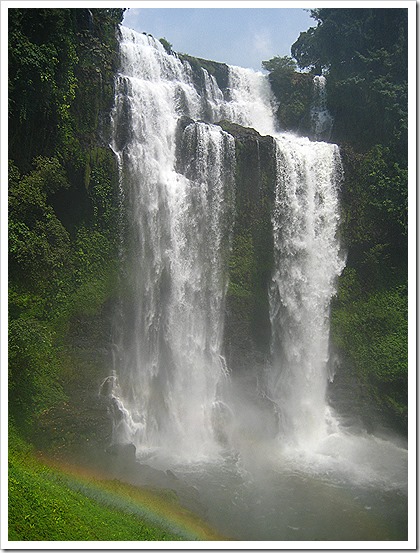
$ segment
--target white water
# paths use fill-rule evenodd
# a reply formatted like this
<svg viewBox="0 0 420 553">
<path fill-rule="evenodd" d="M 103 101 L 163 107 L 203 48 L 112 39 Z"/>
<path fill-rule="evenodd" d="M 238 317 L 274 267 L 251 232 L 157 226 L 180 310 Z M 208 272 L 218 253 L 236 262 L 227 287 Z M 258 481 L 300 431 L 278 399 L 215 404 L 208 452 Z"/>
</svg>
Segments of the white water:
<svg viewBox="0 0 420 553">
<path fill-rule="evenodd" d="M 122 27 L 122 59 L 114 115 L 114 149 L 120 162 L 130 241 L 126 256 L 128 297 L 123 298 L 112 391 L 115 442 L 135 444 L 139 458 L 160 467 L 172 469 L 199 488 L 206 501 L 217 503 L 213 521 L 221 526 L 246 508 L 247 482 L 272 474 L 274 488 L 286 479 L 289 487 L 287 502 L 308 478 L 316 490 L 315 480 L 351 487 L 354 496 L 360 486 L 376 486 L 382 490 L 406 490 L 406 449 L 361 433 L 341 429 L 340 420 L 326 402 L 330 301 L 335 291 L 335 282 L 344 265 L 337 237 L 339 219 L 338 190 L 342 172 L 338 147 L 276 131 L 272 96 L 267 78 L 248 69 L 229 67 L 229 89 L 222 91 L 208 72 L 203 72 L 204 92 L 195 90 L 191 66 L 166 52 L 160 42 Z M 227 261 L 233 221 L 235 156 L 233 138 L 214 124 L 223 118 L 275 137 L 277 168 L 276 200 L 272 216 L 275 266 L 269 295 L 272 332 L 271 360 L 258 391 L 242 393 L 228 373 L 222 350 Z M 234 479 L 241 482 L 237 501 L 220 509 L 228 482 L 223 484 L 226 451 L 233 456 Z M 260 393 L 270 404 L 263 407 L 249 399 Z M 194 119 L 181 131 L 178 125 L 181 115 Z M 271 488 L 266 482 L 260 501 L 265 502 Z M 219 512 L 226 513 L 226 521 L 219 520 Z M 214 476 L 220 471 L 220 481 L 215 485 Z M 264 535 L 264 523 L 256 535 Z M 305 508 L 298 500 L 296 510 Z"/>
<path fill-rule="evenodd" d="M 318 76 L 315 76 L 313 80 L 314 88 L 314 95 L 313 104 L 311 110 L 311 114 L 312 132 L 315 140 L 329 140 L 330 138 L 333 125 L 333 118 L 327 107 L 326 78 L 322 75 Z"/>
<path fill-rule="evenodd" d="M 323 143 L 314 143 L 305 138 L 289 140 L 279 136 L 277 143 L 277 170 L 278 176 L 273 217 L 275 267 L 270 292 L 270 313 L 272 332 L 272 359 L 273 367 L 270 372 L 267 392 L 276 404 L 280 420 L 280 439 L 311 450 L 328 432 L 328 409 L 325 398 L 328 379 L 327 371 L 329 347 L 329 305 L 335 290 L 336 279 L 344 267 L 337 237 L 339 219 L 338 196 L 338 186 L 341 176 L 341 163 L 337 146 Z"/>
<path fill-rule="evenodd" d="M 234 139 L 219 127 L 204 123 L 191 123 L 183 130 L 181 140 L 184 162 L 183 175 L 176 168 L 176 138 L 178 117 L 184 114 L 198 119 L 206 111 L 217 112 L 220 99 L 211 94 L 216 84 L 207 76 L 209 103 L 201 97 L 193 86 L 190 67 L 173 56 L 168 56 L 160 43 L 151 38 L 123 28 L 122 61 L 114 119 L 117 138 L 120 125 L 129 124 L 131 132 L 125 141 L 117 140 L 113 147 L 120 157 L 123 170 L 133 245 L 130 255 L 133 260 L 129 270 L 134 292 L 129 335 L 122 338 L 113 394 L 117 410 L 114 438 L 115 442 L 132 442 L 140 450 L 165 450 L 167 455 L 195 458 L 210 454 L 216 447 L 212 420 L 218 404 L 217 386 L 226 375 L 221 353 L 224 299 L 227 282 L 224 267 L 233 218 L 233 178 L 235 166 Z"/>
</svg>

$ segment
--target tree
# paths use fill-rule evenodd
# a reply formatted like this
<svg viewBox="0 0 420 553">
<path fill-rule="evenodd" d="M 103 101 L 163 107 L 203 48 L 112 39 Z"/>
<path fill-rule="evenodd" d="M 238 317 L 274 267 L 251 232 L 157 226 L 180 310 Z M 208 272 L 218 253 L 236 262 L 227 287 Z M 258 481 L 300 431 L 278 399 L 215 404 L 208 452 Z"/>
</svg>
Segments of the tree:
<svg viewBox="0 0 420 553">
<path fill-rule="evenodd" d="M 407 122 L 407 77 L 408 73 L 407 60 L 407 9 L 353 8 L 322 8 L 311 11 L 311 16 L 318 22 L 316 26 L 301 34 L 298 39 L 292 46 L 291 51 L 300 68 L 318 72 L 323 71 L 328 75 L 329 107 L 336 119 L 334 139 L 339 142 L 349 141 L 361 148 L 367 149 L 375 144 L 381 143 L 397 150 L 399 158 L 406 157 L 407 140 L 406 136 Z"/>
<path fill-rule="evenodd" d="M 281 57 L 280 56 L 276 56 L 267 61 L 262 61 L 262 67 L 270 72 L 276 71 L 287 72 L 294 72 L 297 68 L 297 64 L 295 60 L 289 56 L 285 56 Z"/>
<path fill-rule="evenodd" d="M 265 70 L 269 71 L 269 78 L 272 89 L 278 101 L 277 118 L 280 128 L 284 130 L 308 132 L 310 125 L 309 115 L 312 96 L 312 78 L 310 75 L 303 73 L 297 71 L 297 64 L 295 60 L 289 56 L 275 56 L 269 60 L 263 61 L 262 66 Z"/>
</svg>

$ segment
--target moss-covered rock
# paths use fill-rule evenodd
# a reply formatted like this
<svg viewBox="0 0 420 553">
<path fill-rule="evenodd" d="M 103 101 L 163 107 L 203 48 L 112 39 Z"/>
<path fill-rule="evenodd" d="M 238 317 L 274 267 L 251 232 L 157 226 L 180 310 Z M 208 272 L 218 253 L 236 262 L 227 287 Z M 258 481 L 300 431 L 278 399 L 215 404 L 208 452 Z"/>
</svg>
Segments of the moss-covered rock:
<svg viewBox="0 0 420 553">
<path fill-rule="evenodd" d="M 189 63 L 193 72 L 194 83 L 198 90 L 203 91 L 205 87 L 204 75 L 201 69 L 205 69 L 209 74 L 215 78 L 219 87 L 223 91 L 228 87 L 229 81 L 229 69 L 227 64 L 195 57 L 185 54 L 178 54 L 178 56 L 181 60 Z"/>
<path fill-rule="evenodd" d="M 269 78 L 272 89 L 278 104 L 276 114 L 279 127 L 284 131 L 293 132 L 302 135 L 311 136 L 311 107 L 313 100 L 313 77 L 311 74 L 298 72 L 289 67 L 276 67 L 269 74 Z"/>
<path fill-rule="evenodd" d="M 273 265 L 273 243 L 271 217 L 276 180 L 274 143 L 271 136 L 262 137 L 255 129 L 246 128 L 223 120 L 219 125 L 235 138 L 236 163 L 235 188 L 235 218 L 231 253 L 229 260 L 229 283 L 226 302 L 225 347 L 228 362 L 233 371 L 239 371 L 262 364 L 269 351 L 270 331 L 268 291 Z"/>
</svg>

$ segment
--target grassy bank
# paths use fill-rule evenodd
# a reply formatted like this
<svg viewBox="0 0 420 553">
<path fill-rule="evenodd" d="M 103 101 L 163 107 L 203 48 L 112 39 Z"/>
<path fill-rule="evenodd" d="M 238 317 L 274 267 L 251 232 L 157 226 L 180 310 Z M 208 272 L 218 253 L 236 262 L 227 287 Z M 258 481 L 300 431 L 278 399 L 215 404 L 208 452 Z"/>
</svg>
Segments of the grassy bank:
<svg viewBox="0 0 420 553">
<path fill-rule="evenodd" d="M 81 467 L 54 463 L 40 456 L 22 441 L 12 435 L 9 456 L 9 541 L 151 541 L 224 540 L 197 517 L 179 505 L 174 492 L 144 489 L 129 485 L 116 480 L 106 480 L 102 475 L 89 472 Z"/>
</svg>

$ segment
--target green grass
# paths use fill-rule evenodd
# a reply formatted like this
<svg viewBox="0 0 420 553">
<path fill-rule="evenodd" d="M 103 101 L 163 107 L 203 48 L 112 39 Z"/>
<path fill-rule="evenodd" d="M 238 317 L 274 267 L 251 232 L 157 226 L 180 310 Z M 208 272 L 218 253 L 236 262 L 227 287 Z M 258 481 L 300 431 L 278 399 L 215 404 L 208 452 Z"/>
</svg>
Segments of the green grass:
<svg viewBox="0 0 420 553">
<path fill-rule="evenodd" d="M 29 467 L 12 461 L 9 465 L 9 540 L 27 540 L 31 541 L 44 540 L 76 541 L 81 540 L 105 540 L 109 541 L 130 540 L 179 540 L 184 538 L 147 523 L 138 516 L 107 505 L 101 505 L 99 501 L 86 497 L 83 493 L 72 490 L 64 482 L 57 478 L 56 473 L 40 465 Z"/>
<path fill-rule="evenodd" d="M 9 541 L 92 541 L 140 541 L 209 540 L 222 539 L 197 517 L 181 507 L 173 494 L 155 492 L 120 482 L 98 478 L 79 467 L 51 465 L 39 460 L 27 446 L 14 442 L 9 452 Z"/>
</svg>

